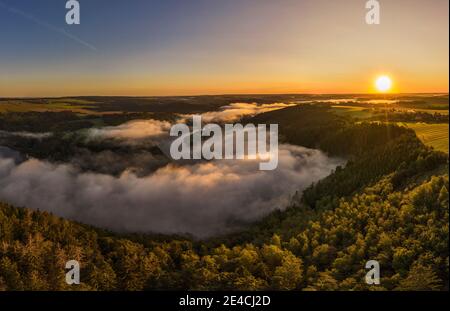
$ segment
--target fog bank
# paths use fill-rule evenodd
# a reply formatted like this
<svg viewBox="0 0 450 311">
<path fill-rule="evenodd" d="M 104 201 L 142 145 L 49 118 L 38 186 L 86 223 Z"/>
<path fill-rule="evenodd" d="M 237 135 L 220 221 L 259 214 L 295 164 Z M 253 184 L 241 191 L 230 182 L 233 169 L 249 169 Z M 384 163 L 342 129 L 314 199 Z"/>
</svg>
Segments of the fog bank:
<svg viewBox="0 0 450 311">
<path fill-rule="evenodd" d="M 284 209 L 288 204 L 291 196 L 298 190 L 303 190 L 312 183 L 327 176 L 338 165 L 343 164 L 342 160 L 328 157 L 320 151 L 289 145 L 280 145 L 278 169 L 271 171 L 258 171 L 258 162 L 247 160 L 227 160 L 197 163 L 193 165 L 168 165 L 147 176 L 139 177 L 130 172 L 126 172 L 117 177 L 105 174 L 89 173 L 82 173 L 69 164 L 53 164 L 35 159 L 31 159 L 18 163 L 14 156 L 5 152 L 0 153 L 0 200 L 16 205 L 48 211 L 62 217 L 122 232 L 189 233 L 201 238 L 227 232 L 239 228 L 239 224 L 256 220 L 276 209 Z"/>
</svg>

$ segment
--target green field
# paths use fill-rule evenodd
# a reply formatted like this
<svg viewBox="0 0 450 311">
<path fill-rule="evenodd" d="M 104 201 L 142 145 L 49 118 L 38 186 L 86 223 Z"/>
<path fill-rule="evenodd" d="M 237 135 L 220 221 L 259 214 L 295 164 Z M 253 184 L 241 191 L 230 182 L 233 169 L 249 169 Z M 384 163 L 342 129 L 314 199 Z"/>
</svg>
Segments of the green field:
<svg viewBox="0 0 450 311">
<path fill-rule="evenodd" d="M 408 127 L 414 129 L 417 135 L 424 143 L 433 147 L 437 150 L 443 151 L 447 153 L 449 152 L 449 124 L 437 124 L 415 123 L 398 123 Z"/>
<path fill-rule="evenodd" d="M 333 106 L 332 107 L 334 112 L 341 115 L 346 115 L 355 118 L 364 119 L 372 117 L 373 115 L 372 111 L 369 109 L 364 107 L 347 105 L 335 105 Z"/>
<path fill-rule="evenodd" d="M 96 103 L 85 100 L 68 98 L 62 99 L 48 99 L 38 100 L 34 99 L 26 100 L 0 100 L 0 113 L 15 112 L 45 112 L 49 111 L 52 112 L 71 111 L 76 113 L 85 114 L 96 114 L 96 112 L 88 109 L 94 107 Z"/>
</svg>

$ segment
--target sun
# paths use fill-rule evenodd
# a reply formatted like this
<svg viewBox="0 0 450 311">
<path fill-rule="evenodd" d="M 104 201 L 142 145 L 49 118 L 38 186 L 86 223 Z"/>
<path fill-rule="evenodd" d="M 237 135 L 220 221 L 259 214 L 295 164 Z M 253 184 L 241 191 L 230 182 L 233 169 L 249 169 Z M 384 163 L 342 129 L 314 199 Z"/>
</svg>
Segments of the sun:
<svg viewBox="0 0 450 311">
<path fill-rule="evenodd" d="M 392 81 L 390 77 L 386 76 L 380 76 L 376 79 L 375 83 L 376 89 L 380 92 L 385 93 L 383 92 L 387 92 L 391 89 L 392 85 Z"/>
</svg>

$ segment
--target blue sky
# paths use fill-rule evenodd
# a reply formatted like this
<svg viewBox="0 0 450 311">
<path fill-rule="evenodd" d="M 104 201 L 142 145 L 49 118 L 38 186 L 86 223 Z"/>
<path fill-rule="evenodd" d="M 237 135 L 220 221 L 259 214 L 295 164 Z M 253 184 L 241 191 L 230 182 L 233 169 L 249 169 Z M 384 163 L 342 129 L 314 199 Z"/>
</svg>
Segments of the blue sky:
<svg viewBox="0 0 450 311">
<path fill-rule="evenodd" d="M 81 0 L 81 25 L 65 25 L 65 0 L 0 0 L 0 96 L 44 96 L 101 94 L 99 95 L 149 95 L 268 92 L 364 92 L 374 75 L 387 72 L 397 78 L 402 91 L 446 91 L 448 83 L 448 0 L 382 0 L 382 24 L 374 28 L 364 24 L 365 0 L 330 1 L 326 0 L 153 0 Z"/>
</svg>

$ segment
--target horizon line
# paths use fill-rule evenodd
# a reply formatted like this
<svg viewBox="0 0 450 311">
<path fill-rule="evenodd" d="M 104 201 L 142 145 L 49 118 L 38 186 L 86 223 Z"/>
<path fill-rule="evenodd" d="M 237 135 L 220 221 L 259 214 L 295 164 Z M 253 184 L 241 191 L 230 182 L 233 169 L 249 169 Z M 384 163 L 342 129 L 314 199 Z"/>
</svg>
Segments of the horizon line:
<svg viewBox="0 0 450 311">
<path fill-rule="evenodd" d="M 361 93 L 224 93 L 202 94 L 169 95 L 80 95 L 46 96 L 0 96 L 0 100 L 9 99 L 53 99 L 72 98 L 105 97 L 116 97 L 139 98 L 150 98 L 173 97 L 197 97 L 220 96 L 268 96 L 272 95 L 289 96 L 303 96 L 307 95 L 312 96 L 320 96 L 325 95 L 334 96 L 338 95 L 339 96 L 352 95 L 350 96 L 362 95 L 385 96 L 419 95 L 449 95 L 449 91 L 444 92 L 411 92 L 389 93 L 377 93 L 373 92 Z"/>
</svg>

